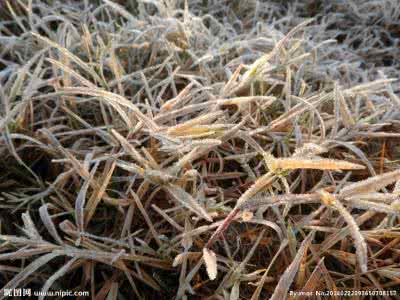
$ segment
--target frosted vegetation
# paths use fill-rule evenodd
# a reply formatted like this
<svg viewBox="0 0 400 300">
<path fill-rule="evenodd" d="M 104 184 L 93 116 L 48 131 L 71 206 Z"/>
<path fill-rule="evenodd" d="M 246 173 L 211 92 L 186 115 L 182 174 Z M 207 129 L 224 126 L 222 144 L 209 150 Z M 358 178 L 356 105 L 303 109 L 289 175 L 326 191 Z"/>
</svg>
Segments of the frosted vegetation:
<svg viewBox="0 0 400 300">
<path fill-rule="evenodd" d="M 286 299 L 288 291 L 355 290 L 390 290 L 399 285 L 400 204 L 400 6 L 397 0 L 339 1 L 268 1 L 166 0 L 88 1 L 16 0 L 0 2 L 0 177 L 0 281 L 3 289 L 23 287 L 46 291 L 50 289 L 89 290 L 93 299 Z"/>
</svg>

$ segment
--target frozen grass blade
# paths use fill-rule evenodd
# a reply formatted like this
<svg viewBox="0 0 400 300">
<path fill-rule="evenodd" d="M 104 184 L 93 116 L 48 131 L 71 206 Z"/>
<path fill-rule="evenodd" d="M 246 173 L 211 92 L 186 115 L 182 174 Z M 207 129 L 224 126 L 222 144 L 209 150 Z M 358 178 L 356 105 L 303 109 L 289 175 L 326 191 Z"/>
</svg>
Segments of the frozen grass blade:
<svg viewBox="0 0 400 300">
<path fill-rule="evenodd" d="M 40 300 L 43 300 L 48 291 L 55 281 L 66 274 L 71 267 L 77 260 L 76 258 L 72 258 L 62 267 L 56 272 L 48 279 L 47 280 L 42 288 L 41 293 L 41 294 L 39 297 Z"/>
<path fill-rule="evenodd" d="M 203 218 L 208 221 L 212 223 L 212 219 L 211 217 L 201 205 L 188 193 L 181 188 L 173 185 L 167 185 L 166 188 L 172 197 L 180 203 L 186 207 L 201 218 Z"/>
<path fill-rule="evenodd" d="M 368 272 L 368 253 L 366 241 L 360 231 L 359 227 L 354 219 L 348 211 L 339 200 L 336 199 L 333 195 L 328 193 L 324 191 L 321 191 L 321 201 L 328 206 L 334 207 L 340 214 L 344 219 L 348 225 L 352 236 L 355 241 L 356 252 L 359 263 L 360 268 L 363 273 Z"/>
<path fill-rule="evenodd" d="M 272 296 L 270 299 L 272 300 L 285 299 L 292 283 L 299 268 L 301 262 L 304 256 L 314 237 L 314 233 L 310 233 L 303 241 L 300 246 L 295 257 L 289 266 L 281 276 Z"/>
<path fill-rule="evenodd" d="M 212 280 L 216 279 L 217 275 L 217 261 L 216 254 L 212 251 L 206 248 L 203 248 L 203 257 L 206 267 L 207 273 L 210 279 Z"/>
<path fill-rule="evenodd" d="M 306 169 L 329 170 L 333 170 L 337 171 L 344 170 L 361 170 L 366 168 L 361 165 L 344 161 L 332 159 L 314 158 L 316 159 L 291 158 L 280 158 L 278 159 L 273 159 L 268 162 L 269 169 L 273 171 L 280 169 L 286 170 L 295 169 Z"/>
<path fill-rule="evenodd" d="M 187 299 L 267 299 L 286 298 L 288 290 L 388 290 L 394 287 L 400 271 L 393 267 L 399 243 L 400 184 L 398 139 L 400 127 L 399 93 L 400 61 L 398 30 L 400 10 L 394 1 L 356 1 L 344 5 L 324 2 L 314 6 L 303 0 L 281 4 L 276 1 L 89 1 L 17 1 L 0 2 L 0 186 L 2 287 L 30 288 L 32 284 L 47 290 L 53 289 L 90 291 L 90 298 Z M 310 231 L 318 231 L 315 247 L 311 247 L 310 235 L 301 243 Z"/>
<path fill-rule="evenodd" d="M 45 265 L 50 261 L 60 255 L 53 253 L 49 253 L 40 257 L 35 260 L 20 272 L 11 280 L 0 290 L 1 296 L 0 294 L 0 299 L 4 299 L 5 295 L 5 290 L 10 289 L 15 289 L 20 283 L 31 275 L 38 269 Z"/>
<path fill-rule="evenodd" d="M 36 38 L 41 41 L 54 48 L 58 49 L 62 55 L 63 55 L 73 61 L 80 67 L 93 77 L 98 83 L 102 82 L 101 78 L 98 75 L 93 69 L 89 67 L 87 63 L 83 62 L 80 58 L 73 54 L 65 48 L 52 41 L 45 37 L 41 36 L 38 34 L 34 32 L 30 33 Z"/>
<path fill-rule="evenodd" d="M 50 234 L 57 242 L 58 244 L 62 245 L 63 243 L 62 239 L 61 238 L 58 233 L 53 221 L 50 216 L 48 210 L 48 204 L 43 204 L 39 209 L 39 211 L 40 217 L 47 230 Z"/>
<path fill-rule="evenodd" d="M 350 184 L 341 189 L 339 195 L 342 197 L 348 197 L 353 195 L 370 193 L 371 192 L 375 192 L 380 190 L 388 185 L 393 183 L 400 179 L 400 170 L 396 170 L 396 171 L 385 173 L 384 174 L 372 177 L 365 180 Z"/>
</svg>

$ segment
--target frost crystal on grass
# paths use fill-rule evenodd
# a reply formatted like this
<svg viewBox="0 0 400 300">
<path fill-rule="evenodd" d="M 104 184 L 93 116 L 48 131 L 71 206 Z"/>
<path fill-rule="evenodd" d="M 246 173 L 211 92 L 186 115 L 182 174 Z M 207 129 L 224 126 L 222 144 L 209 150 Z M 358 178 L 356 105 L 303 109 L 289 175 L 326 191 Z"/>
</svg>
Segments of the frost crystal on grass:
<svg viewBox="0 0 400 300">
<path fill-rule="evenodd" d="M 313 293 L 317 290 L 381 290 L 398 285 L 397 254 L 400 205 L 400 84 L 399 4 L 396 0 L 312 1 L 293 1 L 103 0 L 0 1 L 0 140 L 1 270 L 0 283 L 3 289 L 24 289 L 33 284 L 44 291 L 54 289 L 90 291 L 89 297 L 99 299 L 251 299 L 287 299 L 289 289 Z"/>
<path fill-rule="evenodd" d="M 216 279 L 217 273 L 217 261 L 216 254 L 212 251 L 206 248 L 203 248 L 203 257 L 206 267 L 207 273 L 210 279 L 212 280 Z"/>
</svg>

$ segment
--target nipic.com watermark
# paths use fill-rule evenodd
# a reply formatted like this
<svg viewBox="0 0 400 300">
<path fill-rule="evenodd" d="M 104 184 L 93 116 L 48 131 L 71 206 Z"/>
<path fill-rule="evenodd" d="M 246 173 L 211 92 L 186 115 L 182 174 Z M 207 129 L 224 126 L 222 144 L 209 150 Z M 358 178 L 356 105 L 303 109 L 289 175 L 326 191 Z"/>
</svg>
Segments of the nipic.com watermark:
<svg viewBox="0 0 400 300">
<path fill-rule="evenodd" d="M 3 292 L 3 296 L 6 297 L 38 297 L 42 296 L 47 297 L 76 297 L 89 296 L 89 291 L 83 291 L 61 290 L 48 290 L 50 291 L 33 290 L 29 288 L 17 288 L 15 289 L 4 289 Z"/>
</svg>

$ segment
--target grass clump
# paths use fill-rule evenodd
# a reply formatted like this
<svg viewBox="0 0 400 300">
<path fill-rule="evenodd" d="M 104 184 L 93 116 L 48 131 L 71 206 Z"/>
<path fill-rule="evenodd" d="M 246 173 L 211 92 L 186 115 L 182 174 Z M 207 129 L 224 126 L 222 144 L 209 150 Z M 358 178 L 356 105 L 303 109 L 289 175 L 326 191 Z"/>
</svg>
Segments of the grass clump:
<svg viewBox="0 0 400 300">
<path fill-rule="evenodd" d="M 88 291 L 92 299 L 287 299 L 289 291 L 313 292 L 326 290 L 391 290 L 398 287 L 399 258 L 400 166 L 399 33 L 399 10 L 393 1 L 317 2 L 311 6 L 306 0 L 284 5 L 280 2 L 242 1 L 18 1 L 1 1 L 0 22 L 0 97 L 1 162 L 0 203 L 1 207 L 0 250 L 2 290 L 24 287 L 39 291 L 58 290 Z"/>
</svg>

